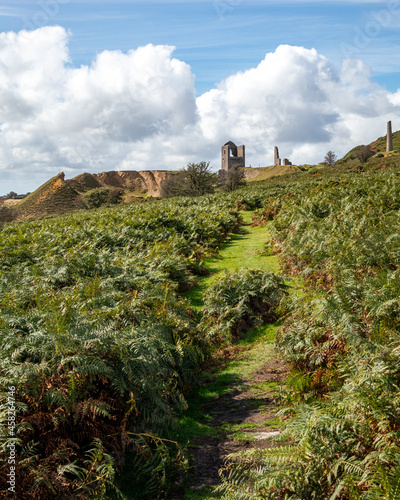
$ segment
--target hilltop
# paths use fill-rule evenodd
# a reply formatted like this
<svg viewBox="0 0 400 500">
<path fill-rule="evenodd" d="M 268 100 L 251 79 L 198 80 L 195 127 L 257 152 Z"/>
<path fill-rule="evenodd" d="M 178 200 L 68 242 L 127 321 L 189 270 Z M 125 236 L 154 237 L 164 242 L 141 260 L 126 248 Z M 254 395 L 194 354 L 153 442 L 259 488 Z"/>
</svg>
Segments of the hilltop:
<svg viewBox="0 0 400 500">
<path fill-rule="evenodd" d="M 393 144 L 393 151 L 387 152 L 386 149 L 386 135 L 379 138 L 367 145 L 361 145 L 357 146 L 348 152 L 342 159 L 337 162 L 337 166 L 344 165 L 351 166 L 352 163 L 359 161 L 362 163 L 368 163 L 370 167 L 374 166 L 378 166 L 381 168 L 385 168 L 397 165 L 400 160 L 400 131 L 396 131 L 392 136 Z"/>
<path fill-rule="evenodd" d="M 285 175 L 297 173 L 301 171 L 299 167 L 291 165 L 286 166 L 275 166 L 252 168 L 245 168 L 245 177 L 248 182 L 255 182 L 264 181 L 273 178 L 273 177 Z"/>
</svg>

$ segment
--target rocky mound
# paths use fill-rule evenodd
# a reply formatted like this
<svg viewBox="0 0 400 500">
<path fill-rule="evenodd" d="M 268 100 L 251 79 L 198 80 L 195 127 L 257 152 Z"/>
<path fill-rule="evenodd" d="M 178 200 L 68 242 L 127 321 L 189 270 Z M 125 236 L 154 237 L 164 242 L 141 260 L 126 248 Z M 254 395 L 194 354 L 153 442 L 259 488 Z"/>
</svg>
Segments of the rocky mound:
<svg viewBox="0 0 400 500">
<path fill-rule="evenodd" d="M 162 183 L 173 174 L 169 171 L 163 171 L 117 171 L 105 172 L 98 174 L 82 174 L 85 176 L 92 176 L 92 182 L 97 182 L 100 187 L 120 187 L 133 190 L 145 192 L 150 196 L 159 196 Z M 87 177 L 86 179 L 87 183 L 89 180 Z"/>
<path fill-rule="evenodd" d="M 59 214 L 68 211 L 81 208 L 86 208 L 81 199 L 78 185 L 73 180 L 65 181 L 65 177 L 64 173 L 60 173 L 45 183 L 32 193 L 15 205 L 9 208 L 13 214 L 13 219 L 21 220 Z"/>
<path fill-rule="evenodd" d="M 90 208 L 85 201 L 85 194 L 97 189 L 111 189 L 120 188 L 122 193 L 128 192 L 156 197 L 160 194 L 161 186 L 165 179 L 174 174 L 169 171 L 143 171 L 139 172 L 133 171 L 113 171 L 96 174 L 82 173 L 71 180 L 65 180 L 65 174 L 61 173 L 51 179 L 21 201 L 11 206 L 1 204 L 0 209 L 0 223 L 15 220 L 22 220 L 60 214 L 73 210 Z"/>
</svg>

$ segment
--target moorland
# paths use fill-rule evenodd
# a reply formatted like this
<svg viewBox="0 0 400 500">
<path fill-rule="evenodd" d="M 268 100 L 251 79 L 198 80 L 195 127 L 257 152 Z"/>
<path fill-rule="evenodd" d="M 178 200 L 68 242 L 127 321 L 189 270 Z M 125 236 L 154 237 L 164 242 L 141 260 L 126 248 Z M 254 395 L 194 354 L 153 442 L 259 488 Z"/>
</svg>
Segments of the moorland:
<svg viewBox="0 0 400 500">
<path fill-rule="evenodd" d="M 115 204 L 106 196 L 98 208 L 76 207 L 74 211 L 4 222 L 0 229 L 0 327 L 1 439 L 0 498 L 55 499 L 123 498 L 134 499 L 387 499 L 398 498 L 400 490 L 400 356 L 400 133 L 395 133 L 393 152 L 385 153 L 383 137 L 368 146 L 359 146 L 332 166 L 301 166 L 279 176 L 254 177 L 245 188 L 196 197 L 120 199 Z M 16 410 L 16 426 L 10 427 L 10 399 Z M 15 493 L 10 488 L 10 466 L 15 476 Z M 15 462 L 10 464 L 10 450 L 16 449 Z"/>
</svg>

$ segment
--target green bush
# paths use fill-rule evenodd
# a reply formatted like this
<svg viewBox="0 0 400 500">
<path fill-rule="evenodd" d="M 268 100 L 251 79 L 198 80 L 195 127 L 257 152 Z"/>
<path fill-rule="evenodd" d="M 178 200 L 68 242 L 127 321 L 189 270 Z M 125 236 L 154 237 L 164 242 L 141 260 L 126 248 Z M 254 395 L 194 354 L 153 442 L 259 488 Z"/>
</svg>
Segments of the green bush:
<svg viewBox="0 0 400 500">
<path fill-rule="evenodd" d="M 204 307 L 201 327 L 207 337 L 216 340 L 231 340 L 232 337 L 237 338 L 244 332 L 253 327 L 261 324 L 275 321 L 277 317 L 277 310 L 283 298 L 286 294 L 286 285 L 283 278 L 262 270 L 251 270 L 243 268 L 232 272 L 226 272 L 215 280 L 204 295 Z"/>
<path fill-rule="evenodd" d="M 118 204 L 121 202 L 124 191 L 122 188 L 96 188 L 89 191 L 82 196 L 83 200 L 89 208 L 98 208 L 104 205 L 109 205 Z"/>
<path fill-rule="evenodd" d="M 83 195 L 83 201 L 87 204 L 89 208 L 97 208 L 107 203 L 109 193 L 110 189 L 108 188 L 96 188 L 89 191 Z"/>
</svg>

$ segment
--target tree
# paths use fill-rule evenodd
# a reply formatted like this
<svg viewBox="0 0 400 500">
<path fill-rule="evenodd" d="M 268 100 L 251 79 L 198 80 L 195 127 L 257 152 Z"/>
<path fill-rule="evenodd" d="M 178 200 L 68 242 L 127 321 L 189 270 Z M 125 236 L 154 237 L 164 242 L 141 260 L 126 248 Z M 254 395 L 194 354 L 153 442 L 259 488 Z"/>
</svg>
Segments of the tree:
<svg viewBox="0 0 400 500">
<path fill-rule="evenodd" d="M 227 171 L 223 170 L 219 170 L 218 176 L 219 174 L 218 183 L 222 191 L 230 192 L 240 188 L 246 186 L 246 182 L 244 169 L 239 166 L 235 166 Z"/>
<path fill-rule="evenodd" d="M 338 158 L 336 154 L 332 151 L 328 151 L 324 158 L 324 162 L 327 166 L 331 166 L 335 164 Z"/>
<path fill-rule="evenodd" d="M 186 187 L 188 196 L 199 196 L 207 194 L 214 192 L 215 183 L 216 175 L 212 173 L 208 162 L 204 162 L 197 163 L 189 163 L 186 168 L 185 172 L 186 176 Z"/>
<path fill-rule="evenodd" d="M 376 153 L 369 147 L 371 146 L 361 146 L 355 153 L 354 155 L 356 159 L 360 160 L 360 162 L 364 163 Z"/>
<path fill-rule="evenodd" d="M 165 198 L 169 198 L 177 196 L 184 196 L 183 192 L 186 179 L 183 171 L 178 173 L 171 176 L 164 180 L 161 186 L 161 197 Z"/>
<path fill-rule="evenodd" d="M 161 195 L 164 197 L 181 196 L 188 196 L 193 197 L 200 196 L 214 192 L 216 175 L 211 172 L 208 162 L 204 162 L 197 163 L 188 163 L 186 168 L 182 169 L 178 174 L 172 176 L 163 183 L 161 190 Z"/>
</svg>

